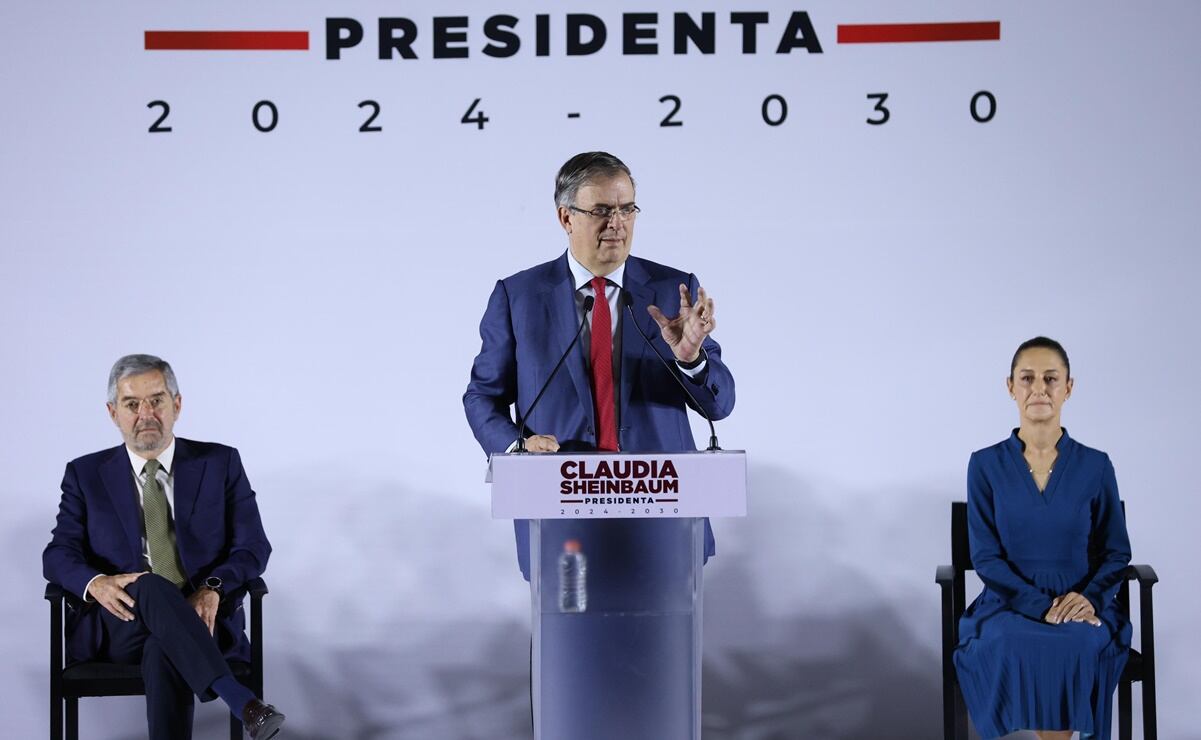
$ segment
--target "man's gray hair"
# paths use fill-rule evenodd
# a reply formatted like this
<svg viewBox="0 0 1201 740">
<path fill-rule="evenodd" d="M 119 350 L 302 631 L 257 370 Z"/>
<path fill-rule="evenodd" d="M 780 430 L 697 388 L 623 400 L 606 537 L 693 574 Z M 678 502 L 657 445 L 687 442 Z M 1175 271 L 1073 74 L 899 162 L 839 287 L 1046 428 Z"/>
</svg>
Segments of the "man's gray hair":
<svg viewBox="0 0 1201 740">
<path fill-rule="evenodd" d="M 117 400 L 117 385 L 124 378 L 156 370 L 161 372 L 168 390 L 173 398 L 179 396 L 179 389 L 176 377 L 169 363 L 156 356 L 145 354 L 132 354 L 120 358 L 114 364 L 109 375 L 108 388 L 108 402 L 115 405 Z"/>
<path fill-rule="evenodd" d="M 597 179 L 608 178 L 623 174 L 630 178 L 632 186 L 634 181 L 629 169 L 619 158 L 606 152 L 595 151 L 576 154 L 561 167 L 556 177 L 554 198 L 557 206 L 568 207 L 574 205 L 579 188 Z"/>
</svg>

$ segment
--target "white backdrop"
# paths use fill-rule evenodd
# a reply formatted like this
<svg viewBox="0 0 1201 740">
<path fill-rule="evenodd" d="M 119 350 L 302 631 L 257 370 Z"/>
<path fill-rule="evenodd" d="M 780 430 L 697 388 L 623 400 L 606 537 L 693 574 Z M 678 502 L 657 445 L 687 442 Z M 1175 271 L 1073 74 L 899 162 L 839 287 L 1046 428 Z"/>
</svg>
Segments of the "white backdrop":
<svg viewBox="0 0 1201 740">
<path fill-rule="evenodd" d="M 635 253 L 696 272 L 718 302 L 718 338 L 738 382 L 737 410 L 719 429 L 724 446 L 751 451 L 751 517 L 715 522 L 719 556 L 706 568 L 705 738 L 934 738 L 940 731 L 938 596 L 932 570 L 948 558 L 948 501 L 961 497 L 968 453 L 1005 437 L 1017 418 L 1002 386 L 1012 348 L 1037 333 L 1064 341 L 1078 381 L 1064 420 L 1074 437 L 1113 456 L 1137 560 L 1156 566 L 1160 730 L 1165 738 L 1198 738 L 1197 524 L 1198 312 L 1199 101 L 1201 4 L 934 2 L 721 2 L 696 9 L 716 12 L 716 53 L 671 54 L 672 5 L 661 2 L 488 2 L 28 3 L 0 5 L 0 384 L 7 391 L 0 458 L 6 597 L 0 601 L 0 713 L 7 737 L 39 738 L 46 730 L 46 615 L 40 565 L 66 460 L 120 441 L 102 407 L 108 366 L 125 352 L 159 353 L 175 365 L 185 402 L 177 433 L 240 448 L 275 549 L 267 574 L 268 696 L 288 713 L 294 738 L 520 738 L 527 724 L 528 592 L 517 571 L 510 524 L 490 521 L 483 460 L 459 402 L 478 343 L 477 324 L 494 279 L 558 255 L 567 245 L 553 218 L 552 175 L 573 152 L 604 148 L 626 159 L 640 184 Z M 309 30 L 309 52 L 146 52 L 142 32 L 160 29 Z M 839 23 L 1001 20 L 1000 41 L 860 46 L 836 43 Z M 130 738 L 144 733 L 140 699 L 84 701 L 88 738 Z M 418 24 L 417 60 L 376 58 L 378 17 L 405 16 Z M 592 13 L 606 20 L 609 41 L 593 56 L 564 55 L 565 13 Z M 622 55 L 621 12 L 659 11 L 659 55 Z M 469 15 L 468 59 L 431 59 L 432 16 Z M 483 20 L 500 12 L 518 16 L 522 50 L 507 60 L 484 56 Z M 823 52 L 773 53 L 792 10 L 808 11 Z M 327 17 L 355 17 L 365 40 L 335 61 L 324 58 Z M 770 11 L 755 54 L 742 53 L 736 10 Z M 250 109 L 266 98 L 280 111 L 275 131 L 256 131 Z M 550 14 L 551 54 L 534 56 L 534 14 Z M 968 104 L 980 89 L 995 95 L 996 117 L 978 124 Z M 787 99 L 788 119 L 768 127 L 759 109 L 771 93 Z M 381 133 L 359 133 L 366 98 L 379 102 Z M 889 122 L 873 127 L 870 93 L 888 92 Z M 150 133 L 156 99 L 169 103 L 171 133 Z M 661 127 L 667 94 L 680 97 L 679 127 Z M 459 120 L 475 98 L 489 119 L 483 130 Z M 221 709 L 205 705 L 197 720 L 220 737 Z"/>
</svg>

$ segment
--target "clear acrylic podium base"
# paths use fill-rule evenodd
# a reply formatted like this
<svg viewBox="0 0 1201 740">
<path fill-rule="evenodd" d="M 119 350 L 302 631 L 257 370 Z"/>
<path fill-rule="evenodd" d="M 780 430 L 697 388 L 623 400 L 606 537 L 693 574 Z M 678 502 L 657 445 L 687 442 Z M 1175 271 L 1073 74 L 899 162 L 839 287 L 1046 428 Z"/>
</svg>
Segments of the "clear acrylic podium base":
<svg viewBox="0 0 1201 740">
<path fill-rule="evenodd" d="M 532 675 L 535 740 L 700 740 L 704 519 L 670 519 L 530 520 L 530 548 L 533 642 Z M 577 540 L 587 560 L 587 610 L 581 613 L 560 612 L 558 563 L 566 541 Z"/>
</svg>

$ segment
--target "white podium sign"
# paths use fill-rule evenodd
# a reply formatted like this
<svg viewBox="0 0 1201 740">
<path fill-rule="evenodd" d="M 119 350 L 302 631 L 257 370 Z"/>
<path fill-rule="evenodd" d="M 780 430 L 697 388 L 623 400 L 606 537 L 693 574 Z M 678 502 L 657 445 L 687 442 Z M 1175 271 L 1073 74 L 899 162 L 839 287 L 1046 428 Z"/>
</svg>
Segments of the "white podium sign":
<svg viewBox="0 0 1201 740">
<path fill-rule="evenodd" d="M 744 451 L 704 451 L 672 453 L 538 453 L 496 454 L 491 457 L 486 481 L 492 484 L 492 517 L 499 519 L 673 518 L 682 517 L 741 517 L 746 515 L 746 456 Z"/>
</svg>

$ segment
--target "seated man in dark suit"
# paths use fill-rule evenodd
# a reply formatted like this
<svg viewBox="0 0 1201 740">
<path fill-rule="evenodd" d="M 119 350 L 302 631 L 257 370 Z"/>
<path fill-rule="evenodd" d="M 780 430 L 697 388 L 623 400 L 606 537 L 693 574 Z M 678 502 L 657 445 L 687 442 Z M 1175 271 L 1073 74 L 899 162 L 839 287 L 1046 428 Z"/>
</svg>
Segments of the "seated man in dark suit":
<svg viewBox="0 0 1201 740">
<path fill-rule="evenodd" d="M 146 688 L 149 735 L 152 740 L 190 739 L 195 694 L 205 701 L 220 697 L 244 724 L 252 740 L 276 737 L 285 715 L 260 701 L 232 675 L 226 659 L 249 661 L 242 610 L 221 600 L 263 572 L 271 549 L 261 523 L 256 501 L 236 450 L 223 445 L 179 439 L 172 432 L 183 402 L 170 364 L 151 355 L 130 355 L 116 361 L 109 376 L 107 408 L 125 444 L 75 459 L 66 466 L 57 523 L 43 555 L 44 576 L 82 599 L 85 605 L 67 617 L 67 653 L 69 662 L 92 660 L 140 664 Z"/>
</svg>

